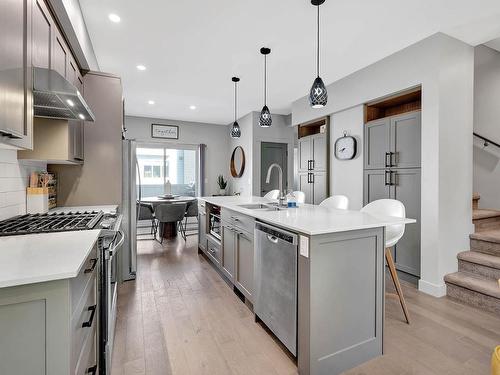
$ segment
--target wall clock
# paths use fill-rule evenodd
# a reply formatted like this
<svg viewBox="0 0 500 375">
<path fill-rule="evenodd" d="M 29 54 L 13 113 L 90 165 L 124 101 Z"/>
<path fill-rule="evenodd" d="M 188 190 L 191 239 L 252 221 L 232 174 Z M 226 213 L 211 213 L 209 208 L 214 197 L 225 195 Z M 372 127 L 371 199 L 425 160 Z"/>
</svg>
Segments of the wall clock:
<svg viewBox="0 0 500 375">
<path fill-rule="evenodd" d="M 346 132 L 344 132 L 344 135 L 336 140 L 335 145 L 335 155 L 337 159 L 342 160 L 349 160 L 353 159 L 356 155 L 357 151 L 357 142 L 355 138 L 351 136 L 348 136 Z"/>
</svg>

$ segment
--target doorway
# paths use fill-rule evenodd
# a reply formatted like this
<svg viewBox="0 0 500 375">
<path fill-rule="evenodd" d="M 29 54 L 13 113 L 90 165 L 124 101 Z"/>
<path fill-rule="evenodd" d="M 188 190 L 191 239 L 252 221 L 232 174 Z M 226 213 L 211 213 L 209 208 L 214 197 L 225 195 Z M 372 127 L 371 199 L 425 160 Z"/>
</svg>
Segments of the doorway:
<svg viewBox="0 0 500 375">
<path fill-rule="evenodd" d="M 286 143 L 262 142 L 261 145 L 261 187 L 261 196 L 263 196 L 267 193 L 272 190 L 278 189 L 279 185 L 279 175 L 273 171 L 269 184 L 266 183 L 267 172 L 270 165 L 276 163 L 282 167 L 283 173 L 283 179 L 282 183 L 285 190 L 288 188 L 288 169 L 287 160 L 288 152 L 287 150 L 288 146 Z"/>
</svg>

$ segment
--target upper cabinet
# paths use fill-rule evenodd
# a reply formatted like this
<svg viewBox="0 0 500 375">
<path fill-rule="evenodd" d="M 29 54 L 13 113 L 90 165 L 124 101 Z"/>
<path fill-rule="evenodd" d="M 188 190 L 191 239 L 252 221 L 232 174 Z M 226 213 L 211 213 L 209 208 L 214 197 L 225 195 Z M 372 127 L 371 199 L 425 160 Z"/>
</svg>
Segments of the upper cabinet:
<svg viewBox="0 0 500 375">
<path fill-rule="evenodd" d="M 43 68 L 49 69 L 51 65 L 51 51 L 52 37 L 54 34 L 55 24 L 44 2 L 40 0 L 36 0 L 34 4 L 32 20 L 33 39 L 32 46 L 32 60 L 33 66 Z"/>
<path fill-rule="evenodd" d="M 32 81 L 31 58 L 31 24 L 32 0 L 1 0 L 0 5 L 0 142 L 16 147 L 25 148 L 31 147 L 31 132 L 33 116 L 32 111 L 32 97 L 31 93 Z"/>
</svg>

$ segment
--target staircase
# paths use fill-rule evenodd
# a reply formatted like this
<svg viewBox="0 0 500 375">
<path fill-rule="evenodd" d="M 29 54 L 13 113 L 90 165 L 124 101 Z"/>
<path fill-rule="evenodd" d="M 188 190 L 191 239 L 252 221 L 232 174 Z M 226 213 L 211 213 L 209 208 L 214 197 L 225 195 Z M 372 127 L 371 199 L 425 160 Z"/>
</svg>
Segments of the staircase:
<svg viewBox="0 0 500 375">
<path fill-rule="evenodd" d="M 447 293 L 449 297 L 494 313 L 500 314 L 500 211 L 494 210 L 479 209 L 479 194 L 474 194 L 472 199 L 473 205 L 473 222 L 475 229 L 475 233 L 470 235 L 470 251 L 465 251 L 458 254 L 458 272 L 446 275 L 444 279 L 447 286 Z"/>
</svg>

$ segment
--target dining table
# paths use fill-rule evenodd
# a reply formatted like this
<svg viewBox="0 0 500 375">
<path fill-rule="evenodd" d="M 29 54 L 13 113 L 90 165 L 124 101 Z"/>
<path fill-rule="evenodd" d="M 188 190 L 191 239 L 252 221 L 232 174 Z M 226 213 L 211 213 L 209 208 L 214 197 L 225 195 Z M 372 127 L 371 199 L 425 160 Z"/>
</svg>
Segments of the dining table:
<svg viewBox="0 0 500 375">
<path fill-rule="evenodd" d="M 140 202 L 150 204 L 153 206 L 153 210 L 157 206 L 161 204 L 189 203 L 195 201 L 196 201 L 196 197 L 188 196 L 175 196 L 171 197 L 157 196 L 153 196 L 151 197 L 144 197 L 140 199 Z M 174 239 L 177 235 L 177 222 L 169 222 L 163 223 L 163 227 L 162 234 L 163 238 L 168 239 Z"/>
</svg>

